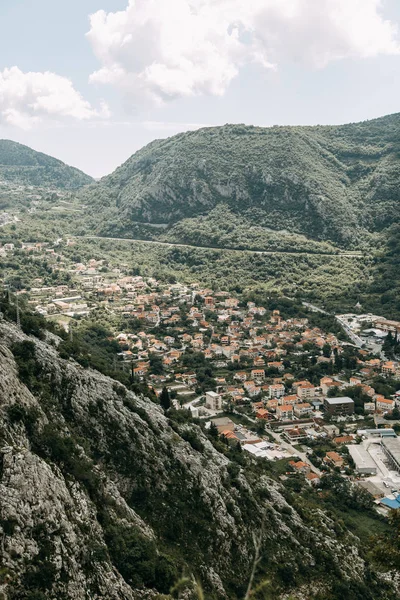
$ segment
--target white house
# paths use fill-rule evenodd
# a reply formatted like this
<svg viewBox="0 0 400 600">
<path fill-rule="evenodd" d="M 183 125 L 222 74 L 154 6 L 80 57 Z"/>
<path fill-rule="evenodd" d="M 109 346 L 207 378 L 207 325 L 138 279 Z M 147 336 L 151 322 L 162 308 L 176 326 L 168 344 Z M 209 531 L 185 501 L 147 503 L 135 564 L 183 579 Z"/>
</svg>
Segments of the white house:
<svg viewBox="0 0 400 600">
<path fill-rule="evenodd" d="M 216 393 L 217 392 L 210 391 L 206 393 L 206 402 L 205 404 L 206 408 L 217 411 L 222 409 L 222 399 L 221 395 Z"/>
</svg>

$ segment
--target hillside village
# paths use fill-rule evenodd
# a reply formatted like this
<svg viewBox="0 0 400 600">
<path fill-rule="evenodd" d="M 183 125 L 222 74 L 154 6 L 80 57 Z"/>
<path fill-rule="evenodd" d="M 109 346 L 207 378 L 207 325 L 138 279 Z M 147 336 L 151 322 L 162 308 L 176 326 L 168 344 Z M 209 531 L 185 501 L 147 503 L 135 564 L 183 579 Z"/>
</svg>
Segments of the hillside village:
<svg viewBox="0 0 400 600">
<path fill-rule="evenodd" d="M 69 283 L 48 285 L 43 278 L 33 278 L 30 288 L 18 290 L 17 295 L 26 298 L 31 309 L 64 327 L 73 338 L 74 329 L 99 314 L 108 319 L 110 336 L 117 349 L 115 360 L 119 368 L 128 370 L 136 381 L 146 383 L 159 397 L 166 389 L 173 407 L 189 409 L 193 418 L 205 420 L 229 444 L 237 444 L 253 455 L 273 461 L 286 459 L 288 473 L 301 473 L 311 485 L 317 485 L 323 472 L 336 471 L 357 479 L 369 478 L 369 491 L 380 502 L 396 503 L 400 482 L 399 438 L 395 435 L 400 428 L 400 392 L 397 387 L 400 377 L 400 362 L 388 359 L 382 351 L 387 334 L 396 341 L 400 323 L 368 315 L 363 319 L 356 315 L 347 319 L 348 327 L 363 322 L 356 334 L 364 335 L 362 348 L 348 340 L 342 316 L 334 334 L 315 324 L 316 316 L 310 312 L 309 317 L 284 316 L 278 308 L 271 308 L 221 290 L 205 289 L 199 284 L 168 283 L 134 274 L 128 265 L 111 266 L 105 259 L 75 262 L 65 250 L 74 246 L 74 239 L 58 239 L 55 244 L 39 243 L 5 244 L 0 250 L 4 258 L 18 257 L 33 263 L 45 259 L 52 273 L 61 274 Z M 382 344 L 378 354 L 371 351 Z M 374 346 L 367 345 L 372 335 Z M 384 498 L 389 488 L 392 496 Z"/>
</svg>

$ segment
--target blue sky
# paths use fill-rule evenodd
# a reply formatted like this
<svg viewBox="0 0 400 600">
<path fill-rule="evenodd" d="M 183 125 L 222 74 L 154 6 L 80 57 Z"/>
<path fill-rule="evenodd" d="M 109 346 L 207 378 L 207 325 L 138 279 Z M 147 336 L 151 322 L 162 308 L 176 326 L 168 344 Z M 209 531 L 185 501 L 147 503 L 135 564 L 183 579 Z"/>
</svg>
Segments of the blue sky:
<svg viewBox="0 0 400 600">
<path fill-rule="evenodd" d="M 235 0 L 71 0 L 67 3 L 45 0 L 0 0 L 0 136 L 18 141 L 62 159 L 97 177 L 109 173 L 135 151 L 153 139 L 205 125 L 218 125 L 235 122 L 266 126 L 277 124 L 335 124 L 368 119 L 400 111 L 400 3 L 395 0 L 250 0 L 246 3 Z"/>
</svg>

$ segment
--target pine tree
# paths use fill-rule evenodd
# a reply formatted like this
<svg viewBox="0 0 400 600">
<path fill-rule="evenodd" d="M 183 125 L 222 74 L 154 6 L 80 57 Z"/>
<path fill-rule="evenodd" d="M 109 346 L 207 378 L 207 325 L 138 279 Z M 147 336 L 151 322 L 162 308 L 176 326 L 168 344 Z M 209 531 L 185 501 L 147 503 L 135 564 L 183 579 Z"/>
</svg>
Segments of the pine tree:
<svg viewBox="0 0 400 600">
<path fill-rule="evenodd" d="M 217 426 L 216 427 L 215 423 L 211 422 L 211 425 L 209 430 L 210 436 L 216 439 L 219 437 L 219 434 Z"/>
<path fill-rule="evenodd" d="M 165 411 L 168 410 L 171 406 L 171 402 L 169 393 L 167 388 L 165 387 L 164 386 L 160 395 L 160 405 L 163 407 Z"/>
</svg>

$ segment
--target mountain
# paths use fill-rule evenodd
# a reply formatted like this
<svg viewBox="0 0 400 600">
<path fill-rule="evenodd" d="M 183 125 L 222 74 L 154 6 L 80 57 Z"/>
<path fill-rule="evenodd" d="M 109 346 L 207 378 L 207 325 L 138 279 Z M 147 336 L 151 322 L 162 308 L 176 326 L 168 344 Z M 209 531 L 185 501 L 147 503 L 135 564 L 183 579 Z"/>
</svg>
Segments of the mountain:
<svg viewBox="0 0 400 600">
<path fill-rule="evenodd" d="M 151 224 L 154 236 L 180 223 L 179 235 L 184 237 L 185 230 L 197 229 L 200 235 L 210 233 L 210 227 L 203 219 L 215 210 L 229 211 L 242 220 L 245 230 L 252 226 L 262 227 L 267 235 L 269 231 L 284 231 L 349 247 L 359 244 L 384 230 L 399 218 L 400 184 L 400 113 L 375 120 L 341 126 L 279 127 L 266 128 L 237 125 L 208 128 L 177 135 L 169 139 L 154 141 L 134 155 L 113 173 L 83 191 L 82 196 L 91 207 L 91 218 L 96 222 L 98 231 L 129 236 Z M 215 226 L 228 228 L 231 220 L 216 213 Z"/>
<path fill-rule="evenodd" d="M 366 281 L 361 288 L 361 292 L 359 299 L 364 306 L 378 314 L 386 314 L 389 318 L 396 319 L 400 319 L 400 223 L 396 223 L 387 232 L 385 248 L 377 255 L 372 272 L 372 281 Z"/>
<path fill-rule="evenodd" d="M 334 600 L 393 600 L 397 597 L 388 573 L 383 578 L 370 562 L 364 542 L 351 532 L 336 511 L 335 502 L 352 507 L 352 524 L 366 499 L 349 494 L 345 485 L 335 492 L 335 484 L 321 495 L 291 481 L 285 486 L 268 465 L 232 449 L 221 450 L 201 426 L 179 412 L 167 414 L 145 395 L 130 390 L 118 382 L 62 356 L 62 339 L 37 328 L 38 317 L 22 315 L 24 330 L 34 332 L 42 339 L 26 334 L 8 320 L 0 320 L 0 523 L 1 547 L 0 594 L 6 600 L 87 599 L 127 600 L 198 597 L 182 588 L 192 585 L 192 573 L 202 585 L 207 600 L 244 599 L 254 565 L 257 571 L 253 581 L 253 598 L 300 598 Z M 0 304 L 4 315 L 16 310 L 3 298 Z M 324 507 L 324 498 L 337 492 L 340 496 Z M 167 595 L 175 584 L 175 593 Z"/>
<path fill-rule="evenodd" d="M 68 190 L 75 190 L 83 186 L 93 182 L 92 178 L 76 168 L 68 166 L 59 160 L 20 144 L 9 140 L 0 140 L 0 183 L 3 181 L 13 184 L 28 186 L 33 186 L 43 188 L 58 188 Z"/>
</svg>

